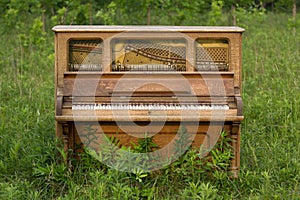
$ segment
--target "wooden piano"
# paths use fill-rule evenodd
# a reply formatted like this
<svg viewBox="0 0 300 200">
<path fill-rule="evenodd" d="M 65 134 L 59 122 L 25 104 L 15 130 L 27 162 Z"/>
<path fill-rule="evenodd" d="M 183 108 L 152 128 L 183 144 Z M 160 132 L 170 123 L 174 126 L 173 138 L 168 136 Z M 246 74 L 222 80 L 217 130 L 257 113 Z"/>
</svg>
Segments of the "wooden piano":
<svg viewBox="0 0 300 200">
<path fill-rule="evenodd" d="M 185 127 L 186 133 L 193 136 L 191 144 L 198 147 L 202 145 L 208 148 L 214 145 L 221 131 L 226 131 L 232 139 L 233 155 L 231 162 L 231 170 L 236 177 L 239 169 L 240 143 L 240 124 L 243 119 L 242 110 L 241 87 L 241 40 L 244 29 L 237 27 L 166 26 L 56 26 L 52 29 L 55 33 L 55 60 L 56 136 L 63 140 L 65 152 L 76 151 L 78 147 L 92 143 L 86 141 L 88 137 L 86 131 L 87 129 L 93 132 L 93 138 L 97 140 L 101 134 L 117 137 L 123 145 L 128 145 L 147 134 L 159 146 L 163 148 L 171 143 L 180 127 Z"/>
</svg>

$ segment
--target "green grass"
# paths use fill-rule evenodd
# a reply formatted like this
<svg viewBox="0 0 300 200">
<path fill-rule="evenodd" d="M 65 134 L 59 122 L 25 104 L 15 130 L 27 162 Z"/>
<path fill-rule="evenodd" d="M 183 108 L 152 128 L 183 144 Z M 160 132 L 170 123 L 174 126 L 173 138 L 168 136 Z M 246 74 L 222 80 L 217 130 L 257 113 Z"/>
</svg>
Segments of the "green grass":
<svg viewBox="0 0 300 200">
<path fill-rule="evenodd" d="M 1 37 L 0 68 L 0 199 L 148 199 L 204 199 L 300 199 L 300 88 L 299 83 L 300 43 L 299 30 L 295 36 L 287 27 L 288 16 L 268 14 L 262 17 L 248 16 L 246 20 L 238 22 L 247 29 L 243 38 L 243 98 L 245 119 L 242 125 L 241 156 L 241 171 L 238 179 L 232 179 L 222 172 L 213 172 L 211 176 L 192 167 L 196 165 L 191 158 L 196 155 L 191 152 L 177 162 L 159 172 L 147 174 L 133 174 L 115 171 L 102 165 L 87 155 L 76 164 L 73 172 L 69 171 L 64 165 L 57 162 L 58 149 L 55 141 L 54 112 L 54 79 L 53 34 L 49 31 L 47 40 L 38 44 L 25 43 L 14 33 Z"/>
<path fill-rule="evenodd" d="M 299 60 L 300 48 L 299 34 L 293 35 L 284 24 L 282 20 L 283 16 L 275 16 L 271 15 L 268 22 L 264 24 L 257 30 L 250 29 L 248 34 L 245 35 L 244 46 L 244 66 L 243 75 L 244 83 L 243 87 L 244 93 L 244 113 L 246 117 L 243 128 L 242 153 L 242 161 L 244 170 L 242 171 L 260 176 L 261 182 L 256 185 L 255 192 L 261 193 L 259 197 L 269 198 L 280 197 L 285 199 L 300 198 L 299 188 L 300 168 L 299 155 L 300 145 L 300 116 L 299 112 L 300 106 L 299 102 L 300 98 L 299 77 Z"/>
</svg>

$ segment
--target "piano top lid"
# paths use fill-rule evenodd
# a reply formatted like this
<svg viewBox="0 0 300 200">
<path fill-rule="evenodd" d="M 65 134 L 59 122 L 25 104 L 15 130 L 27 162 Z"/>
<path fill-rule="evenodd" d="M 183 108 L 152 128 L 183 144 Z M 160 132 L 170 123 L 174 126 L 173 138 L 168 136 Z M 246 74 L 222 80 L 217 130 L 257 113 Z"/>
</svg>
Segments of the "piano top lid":
<svg viewBox="0 0 300 200">
<path fill-rule="evenodd" d="M 225 32 L 236 32 L 241 33 L 245 31 L 243 28 L 235 26 L 136 26 L 132 25 L 128 26 L 113 26 L 93 25 L 57 25 L 59 26 L 55 26 L 51 29 L 55 32 L 120 32 L 124 31 L 133 32 Z"/>
</svg>

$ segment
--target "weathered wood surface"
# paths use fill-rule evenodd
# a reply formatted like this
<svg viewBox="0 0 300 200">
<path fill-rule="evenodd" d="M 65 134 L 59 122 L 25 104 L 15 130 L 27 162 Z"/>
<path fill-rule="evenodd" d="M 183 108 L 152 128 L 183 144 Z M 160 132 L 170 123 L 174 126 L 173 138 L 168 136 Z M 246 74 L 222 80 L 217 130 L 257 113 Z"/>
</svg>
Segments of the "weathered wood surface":
<svg viewBox="0 0 300 200">
<path fill-rule="evenodd" d="M 132 96 L 188 96 L 204 96 L 208 97 L 221 96 L 234 96 L 234 73 L 218 74 L 200 74 L 196 73 L 184 74 L 175 74 L 167 73 L 163 74 L 159 73 L 155 74 L 129 73 L 125 75 L 120 73 L 114 74 L 99 74 L 88 73 L 82 74 L 78 73 L 77 75 L 73 74 L 65 74 L 64 79 L 64 86 L 63 90 L 64 96 L 106 96 L 121 95 L 126 96 L 126 94 Z"/>
<path fill-rule="evenodd" d="M 167 145 L 173 138 L 181 123 L 185 124 L 188 131 L 193 129 L 197 130 L 193 145 L 199 147 L 203 142 L 208 133 L 208 127 L 212 126 L 214 131 L 219 132 L 223 130 L 227 131 L 232 141 L 233 152 L 234 156 L 231 160 L 231 169 L 236 177 L 240 166 L 240 124 L 244 117 L 242 113 L 241 84 L 242 65 L 241 58 L 242 48 L 241 37 L 244 29 L 238 27 L 170 26 L 56 26 L 52 29 L 55 33 L 55 88 L 56 110 L 56 136 L 63 140 L 66 153 L 71 149 L 75 153 L 75 147 L 82 144 L 82 139 L 79 135 L 86 125 L 100 125 L 102 130 L 109 136 L 118 136 L 124 145 L 138 141 L 136 136 L 156 130 L 160 126 L 155 123 L 165 123 L 154 137 L 154 141 L 161 147 Z M 177 39 L 184 40 L 185 54 L 185 66 L 186 71 L 168 72 L 112 72 L 112 39 L 136 39 L 140 40 L 144 38 L 159 39 Z M 72 103 L 106 103 L 123 101 L 127 102 L 142 103 L 152 102 L 159 103 L 182 103 L 225 104 L 229 106 L 229 110 L 214 111 L 210 110 L 190 111 L 168 110 L 164 111 L 158 110 L 129 110 L 125 111 L 99 110 L 72 110 Z M 97 40 L 102 41 L 101 60 L 99 64 L 102 71 L 94 72 L 71 72 L 69 68 L 69 44 L 70 40 Z M 227 69 L 223 72 L 214 71 L 208 72 L 197 72 L 195 67 L 198 61 L 195 56 L 197 49 L 196 44 L 198 40 L 216 40 L 224 38 L 227 42 L 225 47 L 227 52 L 226 61 Z M 121 131 L 118 123 L 122 124 L 123 129 Z M 136 123 L 136 126 L 132 126 L 131 122 Z M 221 44 L 213 44 L 217 46 Z"/>
<path fill-rule="evenodd" d="M 233 32 L 244 32 L 244 29 L 239 27 L 231 26 L 98 26 L 92 25 L 94 26 L 84 25 L 60 25 L 59 26 L 55 26 L 52 30 L 56 32 L 76 32 L 74 33 L 83 32 L 111 32 L 132 31 L 139 32 L 148 31 L 161 32 L 168 31 L 189 32 L 226 32 L 224 33 Z"/>
</svg>

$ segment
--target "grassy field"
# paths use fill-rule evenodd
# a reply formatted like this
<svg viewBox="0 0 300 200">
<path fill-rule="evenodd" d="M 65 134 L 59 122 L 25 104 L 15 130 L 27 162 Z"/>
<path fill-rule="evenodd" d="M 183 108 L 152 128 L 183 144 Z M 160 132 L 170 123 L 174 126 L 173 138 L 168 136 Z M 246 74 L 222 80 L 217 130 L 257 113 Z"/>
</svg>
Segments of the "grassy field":
<svg viewBox="0 0 300 200">
<path fill-rule="evenodd" d="M 5 33 L 0 40 L 1 49 L 0 56 L 0 199 L 300 199 L 300 88 L 299 84 L 300 74 L 300 38 L 299 33 L 293 34 L 286 24 L 289 18 L 285 15 L 275 15 L 271 14 L 261 17 L 249 16 L 238 23 L 246 29 L 243 39 L 243 98 L 245 119 L 242 125 L 241 158 L 241 171 L 238 179 L 230 179 L 226 173 L 213 172 L 211 176 L 194 168 L 195 164 L 191 158 L 196 155 L 192 152 L 159 173 L 141 174 L 133 174 L 120 172 L 106 168 L 87 155 L 81 161 L 76 164 L 73 172 L 69 171 L 64 165 L 57 162 L 57 154 L 62 149 L 57 148 L 54 136 L 55 132 L 54 121 L 54 72 L 53 33 L 49 32 L 47 39 L 36 44 L 29 40 L 23 41 L 23 35 Z"/>
</svg>

